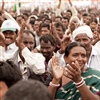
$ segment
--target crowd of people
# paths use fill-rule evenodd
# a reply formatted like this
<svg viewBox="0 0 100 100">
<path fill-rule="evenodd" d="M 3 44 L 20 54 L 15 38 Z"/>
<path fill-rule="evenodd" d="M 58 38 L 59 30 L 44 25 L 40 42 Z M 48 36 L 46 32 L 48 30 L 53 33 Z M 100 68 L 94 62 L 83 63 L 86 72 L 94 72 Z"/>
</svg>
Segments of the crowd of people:
<svg viewBox="0 0 100 100">
<path fill-rule="evenodd" d="M 95 7 L 90 9 L 90 8 L 82 10 L 78 9 L 74 7 L 71 0 L 68 0 L 69 4 L 70 4 L 70 8 L 62 12 L 61 6 L 62 0 L 59 0 L 59 3 L 54 12 L 51 7 L 46 10 L 43 9 L 39 10 L 39 8 L 35 8 L 34 11 L 25 11 L 27 10 L 20 11 L 20 15 L 17 14 L 16 11 L 9 11 L 9 12 L 4 9 L 4 1 L 2 0 L 2 6 L 0 9 L 0 100 L 58 100 L 100 100 L 100 22 L 100 10 Z"/>
</svg>

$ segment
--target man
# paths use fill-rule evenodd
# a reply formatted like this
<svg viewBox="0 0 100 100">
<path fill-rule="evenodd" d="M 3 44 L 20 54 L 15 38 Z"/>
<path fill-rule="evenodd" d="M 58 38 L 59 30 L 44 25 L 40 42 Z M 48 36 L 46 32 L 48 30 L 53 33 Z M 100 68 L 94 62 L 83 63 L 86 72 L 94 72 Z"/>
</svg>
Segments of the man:
<svg viewBox="0 0 100 100">
<path fill-rule="evenodd" d="M 20 71 L 16 65 L 11 61 L 0 61 L 0 100 L 2 100 L 3 96 L 5 95 L 6 91 L 8 91 L 9 88 L 17 82 L 22 79 L 22 75 Z"/>
<path fill-rule="evenodd" d="M 29 80 L 25 81 L 20 81 L 9 89 L 7 93 L 5 95 L 3 99 L 4 100 L 53 100 L 46 86 L 41 83 L 41 82 L 34 80 Z"/>
<path fill-rule="evenodd" d="M 100 63 L 100 48 L 99 48 L 92 46 L 93 34 L 89 26 L 85 25 L 83 26 L 81 26 L 74 30 L 72 36 L 74 40 L 80 42 L 84 44 L 87 50 L 87 59 L 88 57 L 87 67 L 95 68 L 96 70 L 100 70 L 100 65 L 99 67 Z"/>
<path fill-rule="evenodd" d="M 27 30 L 22 30 L 24 31 L 20 31 L 19 34 L 19 35 L 16 41 L 18 48 L 19 46 L 19 52 L 20 50 L 19 54 L 20 58 L 19 56 L 18 62 L 20 66 L 20 69 L 22 73 L 24 79 L 28 79 L 29 75 L 28 71 L 27 67 L 28 68 L 37 75 L 38 74 L 40 75 L 44 73 L 45 71 L 45 63 L 44 65 L 45 58 L 41 55 L 43 54 L 37 53 L 35 53 L 31 52 L 35 46 L 36 41 L 35 43 L 35 37 L 33 33 L 31 31 Z"/>
<path fill-rule="evenodd" d="M 18 30 L 19 30 L 18 26 L 13 20 L 9 19 L 7 20 L 6 20 L 2 23 L 1 30 L 5 37 L 5 55 L 6 59 L 12 59 L 13 56 L 13 59 L 15 57 L 16 59 L 16 56 L 15 56 L 14 56 L 16 52 L 16 55 L 17 55 L 18 48 L 15 44 L 16 39 L 18 34 Z M 15 59 L 14 59 L 13 60 L 16 65 L 17 63 Z"/>
<path fill-rule="evenodd" d="M 25 71 L 26 66 L 27 67 L 31 69 L 35 74 L 41 74 L 45 72 L 45 67 L 44 62 L 45 60 L 43 56 L 39 54 L 35 54 L 35 53 L 33 54 L 29 51 L 32 50 L 34 47 L 35 42 L 34 37 L 31 32 L 29 32 L 27 33 L 26 31 L 26 35 L 20 35 L 21 34 L 23 33 L 22 30 L 19 32 L 19 35 L 17 39 L 17 40 L 16 42 L 17 33 L 16 35 L 14 31 L 17 29 L 14 27 L 13 28 L 14 24 L 13 21 L 9 20 L 11 21 L 8 20 L 6 21 L 4 21 L 6 22 L 2 24 L 2 28 L 1 29 L 4 34 L 5 38 L 6 39 L 4 39 L 0 40 L 0 42 L 3 40 L 4 40 L 4 42 L 0 44 L 0 51 L 2 55 L 2 57 L 0 58 L 6 58 L 4 59 L 0 59 L 2 60 L 0 61 L 4 60 L 4 61 L 8 59 L 10 59 L 20 68 L 23 75 L 28 73 L 26 72 L 28 71 Z M 19 56 L 19 52 L 21 54 L 22 52 L 22 56 L 20 56 L 20 57 L 22 61 L 22 63 L 20 63 L 20 60 L 18 54 Z M 25 77 L 23 76 L 24 79 L 27 79 L 28 77 L 26 74 Z M 6 46 L 7 50 L 5 52 L 4 48 L 6 44 Z M 16 46 L 15 42 L 17 43 L 18 47 Z M 3 37 L 0 34 L 0 36 L 2 39 Z M 28 42 L 28 45 L 24 43 Z M 27 34 L 29 33 L 29 35 Z M 31 47 L 30 45 L 31 43 Z M 13 23 L 10 23 L 11 22 Z M 9 30 L 11 31 L 8 31 Z M 18 39 L 19 38 L 21 39 Z"/>
<path fill-rule="evenodd" d="M 50 25 L 45 23 L 41 23 L 40 25 L 40 29 L 41 35 L 48 34 L 50 34 Z"/>
<path fill-rule="evenodd" d="M 42 22 L 42 20 L 38 19 L 36 19 L 34 23 L 34 31 L 36 42 L 36 46 L 40 45 L 39 44 L 39 39 L 41 35 L 40 31 L 39 27 L 40 29 L 40 25 Z"/>
</svg>

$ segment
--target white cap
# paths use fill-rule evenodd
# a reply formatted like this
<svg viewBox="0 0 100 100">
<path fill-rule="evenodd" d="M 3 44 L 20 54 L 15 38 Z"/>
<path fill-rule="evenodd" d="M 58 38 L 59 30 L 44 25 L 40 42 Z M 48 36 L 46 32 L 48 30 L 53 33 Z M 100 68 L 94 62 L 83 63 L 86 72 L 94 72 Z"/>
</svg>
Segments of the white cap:
<svg viewBox="0 0 100 100">
<path fill-rule="evenodd" d="M 9 19 L 7 20 L 6 20 L 2 23 L 1 28 L 2 33 L 3 32 L 9 30 L 14 31 L 15 33 L 16 29 L 19 30 L 19 28 L 17 24 L 17 22 L 16 24 L 13 20 Z"/>
<path fill-rule="evenodd" d="M 90 27 L 88 25 L 85 25 L 81 26 L 75 29 L 72 34 L 72 38 L 75 39 L 76 36 L 80 34 L 86 34 L 89 38 L 93 38 L 93 34 Z"/>
</svg>

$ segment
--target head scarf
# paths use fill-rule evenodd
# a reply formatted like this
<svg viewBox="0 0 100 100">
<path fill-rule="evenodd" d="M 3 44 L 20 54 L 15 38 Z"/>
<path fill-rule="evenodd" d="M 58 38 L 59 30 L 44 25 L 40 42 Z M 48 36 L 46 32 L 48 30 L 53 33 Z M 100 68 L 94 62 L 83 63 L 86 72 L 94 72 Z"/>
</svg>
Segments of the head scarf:
<svg viewBox="0 0 100 100">
<path fill-rule="evenodd" d="M 73 40 L 75 40 L 75 37 L 80 34 L 86 34 L 89 38 L 93 38 L 93 34 L 90 27 L 88 25 L 84 25 L 82 26 L 81 26 L 77 28 L 73 31 L 72 36 Z"/>
</svg>

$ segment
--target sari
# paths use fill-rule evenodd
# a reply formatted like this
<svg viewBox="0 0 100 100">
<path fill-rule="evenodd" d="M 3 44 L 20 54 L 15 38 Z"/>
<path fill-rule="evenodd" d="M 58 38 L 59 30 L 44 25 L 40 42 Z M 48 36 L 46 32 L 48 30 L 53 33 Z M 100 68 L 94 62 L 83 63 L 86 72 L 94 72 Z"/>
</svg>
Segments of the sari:
<svg viewBox="0 0 100 100">
<path fill-rule="evenodd" d="M 61 87 L 57 90 L 55 98 L 61 100 L 59 99 L 68 100 L 82 100 L 82 99 L 81 95 L 79 91 L 76 87 L 73 81 L 70 81 L 70 82 Z M 81 74 L 81 75 L 83 78 L 85 82 L 85 83 L 91 92 L 96 93 L 100 93 L 100 72 L 91 68 L 88 68 L 88 69 Z"/>
</svg>

